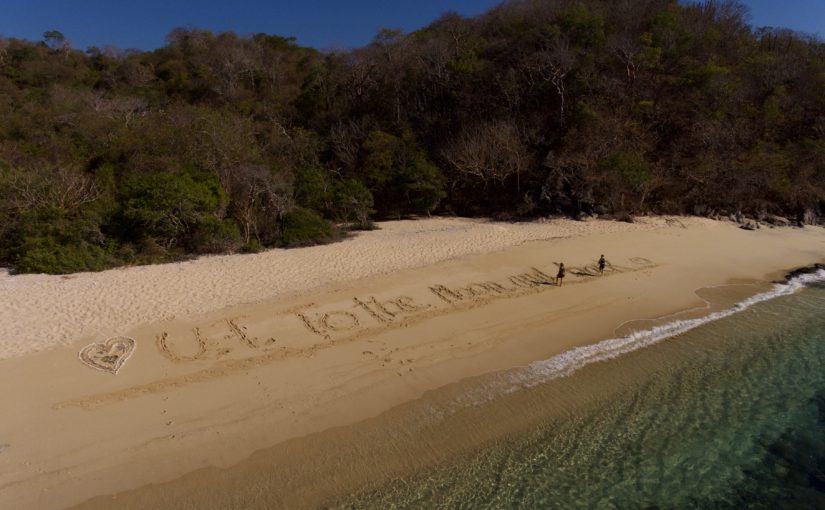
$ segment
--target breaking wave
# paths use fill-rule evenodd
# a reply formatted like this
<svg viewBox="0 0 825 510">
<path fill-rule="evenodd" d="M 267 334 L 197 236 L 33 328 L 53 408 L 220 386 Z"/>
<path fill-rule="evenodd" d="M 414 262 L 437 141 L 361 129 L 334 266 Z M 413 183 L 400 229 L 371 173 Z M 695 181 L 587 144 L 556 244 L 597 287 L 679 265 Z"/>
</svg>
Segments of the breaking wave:
<svg viewBox="0 0 825 510">
<path fill-rule="evenodd" d="M 574 348 L 545 360 L 536 361 L 526 366 L 502 372 L 490 378 L 454 399 L 453 404 L 466 405 L 480 405 L 497 397 L 540 384 L 553 379 L 569 376 L 586 365 L 612 359 L 687 332 L 708 323 L 722 319 L 746 310 L 754 305 L 780 297 L 790 295 L 810 284 L 825 282 L 825 268 L 812 272 L 795 276 L 782 283 L 775 284 L 771 290 L 750 297 L 729 308 L 709 314 L 700 318 L 673 321 L 653 328 L 637 331 L 624 336 L 605 340 L 595 344 Z"/>
</svg>

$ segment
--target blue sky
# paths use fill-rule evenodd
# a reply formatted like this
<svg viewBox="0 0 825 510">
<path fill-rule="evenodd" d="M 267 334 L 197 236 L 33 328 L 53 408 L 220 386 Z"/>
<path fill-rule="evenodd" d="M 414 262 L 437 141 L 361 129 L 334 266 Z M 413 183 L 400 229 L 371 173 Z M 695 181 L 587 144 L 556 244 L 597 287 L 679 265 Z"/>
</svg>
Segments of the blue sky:
<svg viewBox="0 0 825 510">
<path fill-rule="evenodd" d="M 40 40 L 44 31 L 55 29 L 63 32 L 75 47 L 83 49 L 92 45 L 103 46 L 109 44 L 123 48 L 152 49 L 163 45 L 167 33 L 178 26 L 205 28 L 215 31 L 231 30 L 241 34 L 261 32 L 296 37 L 300 44 L 324 48 L 360 46 L 370 41 L 379 28 L 386 27 L 413 30 L 425 25 L 446 11 L 453 10 L 465 15 L 478 14 L 497 4 L 498 0 L 191 0 L 0 0 L 0 36 Z M 744 0 L 752 12 L 752 24 L 759 26 L 783 26 L 825 36 L 825 0 Z"/>
</svg>

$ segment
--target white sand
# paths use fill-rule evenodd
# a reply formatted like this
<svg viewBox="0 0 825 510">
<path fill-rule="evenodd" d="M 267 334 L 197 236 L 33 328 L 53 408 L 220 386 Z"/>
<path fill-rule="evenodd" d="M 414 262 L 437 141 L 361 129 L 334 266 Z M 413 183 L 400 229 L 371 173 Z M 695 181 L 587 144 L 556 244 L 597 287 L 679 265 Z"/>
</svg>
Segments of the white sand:
<svg viewBox="0 0 825 510">
<path fill-rule="evenodd" d="M 427 265 L 468 255 L 494 252 L 531 241 L 625 231 L 643 231 L 664 227 L 668 222 L 699 223 L 708 221 L 696 218 L 677 220 L 657 217 L 643 218 L 633 224 L 606 221 L 580 222 L 563 219 L 524 223 L 507 223 L 465 219 L 443 218 L 381 222 L 378 230 L 360 233 L 353 239 L 330 245 L 289 250 L 277 249 L 258 254 L 203 257 L 189 262 L 117 269 L 96 273 L 83 273 L 66 276 L 0 274 L 0 360 L 71 343 L 83 337 L 104 337 L 117 335 L 140 324 L 213 311 L 230 306 L 261 301 L 338 282 Z"/>
</svg>

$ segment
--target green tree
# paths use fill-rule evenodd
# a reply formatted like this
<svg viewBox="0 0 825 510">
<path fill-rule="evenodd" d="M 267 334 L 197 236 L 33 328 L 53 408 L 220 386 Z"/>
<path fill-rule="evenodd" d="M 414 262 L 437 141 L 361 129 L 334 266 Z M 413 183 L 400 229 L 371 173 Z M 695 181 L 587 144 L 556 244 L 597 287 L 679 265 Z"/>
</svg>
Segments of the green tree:
<svg viewBox="0 0 825 510">
<path fill-rule="evenodd" d="M 223 215 L 227 202 L 226 194 L 215 176 L 208 173 L 190 170 L 175 173 L 167 172 L 135 176 L 127 180 L 121 191 L 122 218 L 131 228 L 132 235 L 138 240 L 151 240 L 168 249 L 179 245 L 194 250 L 213 242 L 230 243 L 237 235 L 237 230 L 223 224 Z"/>
<path fill-rule="evenodd" d="M 443 190 L 444 180 L 439 170 L 409 138 L 402 138 L 377 130 L 370 133 L 363 145 L 364 156 L 362 166 L 363 177 L 368 187 L 377 199 L 379 211 L 385 214 L 429 214 L 445 195 Z"/>
<path fill-rule="evenodd" d="M 118 261 L 111 251 L 111 246 L 106 245 L 98 223 L 92 218 L 74 218 L 68 215 L 65 210 L 53 207 L 41 206 L 24 212 L 20 217 L 8 240 L 11 242 L 6 256 L 12 260 L 15 271 L 23 273 L 41 273 L 62 274 L 83 271 L 98 271 L 104 269 Z"/>
<path fill-rule="evenodd" d="M 43 40 L 47 47 L 48 47 L 53 51 L 63 51 L 69 49 L 69 44 L 67 40 L 64 35 L 59 31 L 55 30 L 45 31 L 43 35 Z"/>
<path fill-rule="evenodd" d="M 284 246 L 289 247 L 306 246 L 330 241 L 335 238 L 336 233 L 332 226 L 319 215 L 311 210 L 303 208 L 297 208 L 284 215 L 282 230 L 282 242 Z"/>
</svg>

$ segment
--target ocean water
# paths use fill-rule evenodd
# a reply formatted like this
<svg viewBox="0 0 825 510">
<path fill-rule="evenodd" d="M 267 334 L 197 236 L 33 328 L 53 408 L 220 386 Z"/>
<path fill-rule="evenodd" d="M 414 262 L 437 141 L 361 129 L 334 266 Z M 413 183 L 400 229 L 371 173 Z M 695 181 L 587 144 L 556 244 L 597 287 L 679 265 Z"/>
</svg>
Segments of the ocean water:
<svg viewBox="0 0 825 510">
<path fill-rule="evenodd" d="M 462 414 L 462 408 L 490 407 L 475 424 L 479 429 L 529 413 L 524 426 L 413 472 L 391 476 L 336 500 L 331 506 L 343 508 L 421 508 L 710 509 L 825 509 L 825 287 L 822 273 L 802 277 L 701 320 L 679 321 L 491 377 L 435 405 L 441 416 Z M 465 423 L 463 434 L 473 434 L 471 424 Z M 585 402 L 579 406 L 569 406 L 570 401 Z"/>
</svg>

